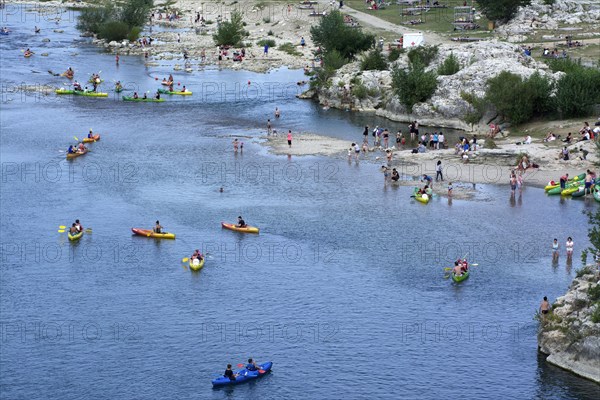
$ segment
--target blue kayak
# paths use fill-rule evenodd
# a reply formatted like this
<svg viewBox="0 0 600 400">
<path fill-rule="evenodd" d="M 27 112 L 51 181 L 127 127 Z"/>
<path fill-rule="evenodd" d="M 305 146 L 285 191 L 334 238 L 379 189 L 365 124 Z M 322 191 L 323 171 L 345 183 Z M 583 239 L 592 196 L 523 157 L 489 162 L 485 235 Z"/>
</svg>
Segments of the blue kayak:
<svg viewBox="0 0 600 400">
<path fill-rule="evenodd" d="M 250 371 L 245 368 L 233 372 L 238 375 L 235 380 L 231 380 L 225 376 L 221 376 L 211 381 L 212 382 L 213 387 L 218 387 L 223 386 L 240 384 L 246 382 L 257 379 L 262 376 L 270 372 L 273 362 L 268 362 L 258 365 L 263 372 L 255 371 Z"/>
</svg>

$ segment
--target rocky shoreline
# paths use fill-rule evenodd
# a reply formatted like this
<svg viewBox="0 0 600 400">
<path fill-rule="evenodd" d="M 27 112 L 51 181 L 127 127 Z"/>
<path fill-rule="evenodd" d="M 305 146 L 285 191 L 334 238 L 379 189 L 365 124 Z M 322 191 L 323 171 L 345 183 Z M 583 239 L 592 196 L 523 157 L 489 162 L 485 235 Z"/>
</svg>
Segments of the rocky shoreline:
<svg viewBox="0 0 600 400">
<path fill-rule="evenodd" d="M 548 355 L 545 361 L 600 384 L 600 303 L 597 292 L 600 292 L 600 275 L 595 267 L 586 267 L 583 273 L 579 273 L 564 296 L 557 298 L 550 313 L 542 317 L 538 334 L 538 343 L 539 351 Z"/>
</svg>

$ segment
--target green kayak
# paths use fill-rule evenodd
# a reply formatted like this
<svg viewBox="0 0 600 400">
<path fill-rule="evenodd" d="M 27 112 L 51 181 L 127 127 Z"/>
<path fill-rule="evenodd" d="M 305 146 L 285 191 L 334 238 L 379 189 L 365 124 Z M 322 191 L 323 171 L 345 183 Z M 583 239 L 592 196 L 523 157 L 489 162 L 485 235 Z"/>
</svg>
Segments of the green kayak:
<svg viewBox="0 0 600 400">
<path fill-rule="evenodd" d="M 164 102 L 165 100 L 161 98 L 160 99 L 150 98 L 145 98 L 147 99 L 141 98 L 135 98 L 127 96 L 124 96 L 122 97 L 124 101 L 141 102 Z"/>
<path fill-rule="evenodd" d="M 74 94 L 74 90 L 64 89 L 58 89 L 54 92 L 58 95 L 72 95 Z"/>
<path fill-rule="evenodd" d="M 565 190 L 569 189 L 569 192 L 573 191 L 573 189 L 577 187 L 582 183 L 579 181 L 572 181 L 574 182 L 567 183 L 564 188 Z M 551 189 L 547 191 L 547 194 L 551 195 L 555 195 L 562 194 L 563 189 L 559 186 L 558 187 Z"/>
<path fill-rule="evenodd" d="M 600 189 L 599 189 L 596 187 L 594 191 L 593 190 L 593 195 L 594 199 L 598 202 L 600 202 Z M 595 185 L 597 186 L 597 184 Z"/>
<path fill-rule="evenodd" d="M 466 272 L 465 272 L 461 275 L 454 275 L 456 274 L 452 273 L 452 280 L 457 283 L 459 283 L 469 278 L 470 272 L 468 269 Z"/>
</svg>

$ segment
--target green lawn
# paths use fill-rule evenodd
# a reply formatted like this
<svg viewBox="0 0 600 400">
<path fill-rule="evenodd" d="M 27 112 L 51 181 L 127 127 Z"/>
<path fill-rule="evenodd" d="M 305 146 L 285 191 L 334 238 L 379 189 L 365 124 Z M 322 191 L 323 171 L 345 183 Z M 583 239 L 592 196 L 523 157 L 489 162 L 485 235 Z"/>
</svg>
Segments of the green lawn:
<svg viewBox="0 0 600 400">
<path fill-rule="evenodd" d="M 376 10 L 368 10 L 367 5 L 364 0 L 346 0 L 345 4 L 355 9 L 378 17 L 382 19 L 393 23 L 410 27 L 420 30 L 463 36 L 467 35 L 472 36 L 478 33 L 478 36 L 489 35 L 487 30 L 489 21 L 483 17 L 475 22 L 481 26 L 478 30 L 459 31 L 455 31 L 452 24 L 454 21 L 454 6 L 463 6 L 463 1 L 457 0 L 440 0 L 440 4 L 444 4 L 448 8 L 432 8 L 427 12 L 423 12 L 419 15 L 402 15 L 410 8 L 415 8 L 419 6 L 416 2 L 414 6 L 396 4 L 394 0 L 390 0 L 391 4 L 384 9 Z M 420 19 L 424 22 L 420 24 L 411 25 L 410 21 Z M 429 1 L 433 5 L 433 0 Z M 420 2 L 425 5 L 425 1 Z M 470 0 L 467 4 L 471 4 Z"/>
</svg>

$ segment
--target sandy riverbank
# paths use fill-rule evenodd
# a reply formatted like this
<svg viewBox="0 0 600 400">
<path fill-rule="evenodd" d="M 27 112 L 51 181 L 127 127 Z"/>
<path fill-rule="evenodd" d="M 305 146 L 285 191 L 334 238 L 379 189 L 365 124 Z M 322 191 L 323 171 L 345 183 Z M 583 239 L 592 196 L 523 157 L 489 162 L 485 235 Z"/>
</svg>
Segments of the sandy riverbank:
<svg viewBox="0 0 600 400">
<path fill-rule="evenodd" d="M 508 137 L 497 141 L 497 149 L 482 148 L 472 154 L 467 163 L 453 149 L 435 150 L 424 153 L 412 154 L 410 149 L 394 149 L 392 160 L 388 165 L 384 150 L 371 147 L 369 152 L 360 154 L 359 162 L 370 162 L 397 168 L 401 176 L 405 177 L 407 185 L 414 185 L 414 180 L 410 178 L 425 174 L 435 176 L 435 168 L 438 161 L 442 162 L 445 183 L 454 182 L 465 184 L 467 188 L 477 184 L 495 184 L 508 185 L 511 171 L 515 169 L 519 154 L 526 153 L 531 162 L 538 164 L 540 168 L 528 168 L 523 175 L 525 185 L 543 187 L 551 180 L 556 180 L 565 173 L 574 176 L 588 169 L 594 170 L 594 163 L 599 161 L 593 149 L 594 142 L 582 142 L 571 145 L 571 160 L 565 161 L 557 159 L 561 148 L 559 144 L 548 144 L 538 141 L 528 145 L 516 145 L 517 139 Z M 349 141 L 308 133 L 294 134 L 292 146 L 288 146 L 285 133 L 275 137 L 268 137 L 264 144 L 269 147 L 271 153 L 279 155 L 320 155 L 342 159 L 348 158 Z M 587 149 L 589 153 L 586 160 L 579 159 L 581 153 L 573 151 L 580 148 Z M 434 184 L 434 190 L 443 196 L 446 192 L 446 184 L 441 189 Z"/>
</svg>

